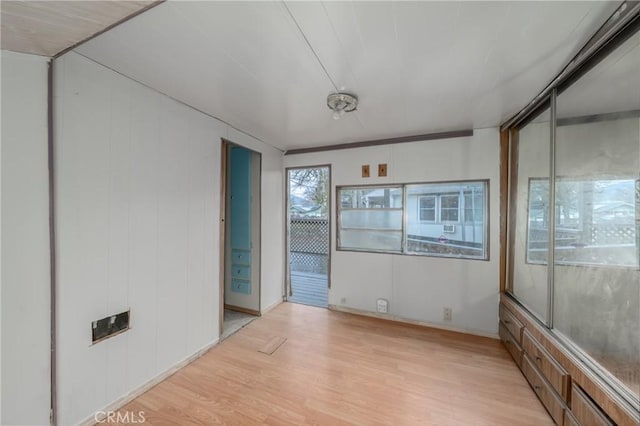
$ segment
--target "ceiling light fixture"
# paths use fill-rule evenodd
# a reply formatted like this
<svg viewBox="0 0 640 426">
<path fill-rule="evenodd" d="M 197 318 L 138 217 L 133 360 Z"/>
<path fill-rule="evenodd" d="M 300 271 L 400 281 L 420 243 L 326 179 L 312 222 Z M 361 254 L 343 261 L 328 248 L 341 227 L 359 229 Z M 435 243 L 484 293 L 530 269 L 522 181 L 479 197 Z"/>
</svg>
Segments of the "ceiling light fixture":
<svg viewBox="0 0 640 426">
<path fill-rule="evenodd" d="M 358 103 L 358 98 L 354 95 L 346 93 L 339 92 L 337 93 L 333 93 L 328 95 L 327 100 L 327 106 L 333 111 L 333 118 L 336 120 L 340 119 L 346 112 L 350 112 L 356 110 Z"/>
</svg>

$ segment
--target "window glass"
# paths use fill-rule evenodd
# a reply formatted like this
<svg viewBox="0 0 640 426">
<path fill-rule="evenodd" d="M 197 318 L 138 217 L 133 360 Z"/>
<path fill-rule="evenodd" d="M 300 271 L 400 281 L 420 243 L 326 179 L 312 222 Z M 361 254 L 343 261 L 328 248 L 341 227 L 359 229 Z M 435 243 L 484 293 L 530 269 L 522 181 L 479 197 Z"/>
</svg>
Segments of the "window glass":
<svg viewBox="0 0 640 426">
<path fill-rule="evenodd" d="M 402 238 L 402 231 L 387 232 L 378 230 L 364 230 L 346 229 L 342 228 L 340 232 L 340 248 L 348 250 L 370 251 L 401 252 Z"/>
<path fill-rule="evenodd" d="M 485 244 L 486 232 L 486 225 L 483 220 L 486 206 L 487 188 L 486 182 L 481 181 L 454 182 L 406 185 L 408 210 L 406 227 L 407 231 L 406 240 L 406 252 L 413 254 L 483 259 L 487 257 Z M 425 222 L 422 216 L 422 204 L 425 199 L 430 200 L 429 206 L 434 206 L 433 220 Z M 411 206 L 416 203 L 419 199 L 421 217 L 417 218 L 412 212 Z M 435 214 L 436 206 L 439 206 L 439 216 Z M 464 214 L 465 218 L 462 222 L 459 214 Z"/>
<path fill-rule="evenodd" d="M 512 149 L 517 159 L 517 178 L 513 195 L 512 208 L 515 208 L 515 223 L 512 223 L 512 256 L 510 261 L 512 277 L 511 290 L 515 297 L 542 321 L 547 322 L 548 290 L 548 272 L 546 264 L 548 251 L 549 192 L 548 187 L 550 154 L 550 109 L 546 110 L 519 131 L 517 142 L 512 142 Z"/>
<path fill-rule="evenodd" d="M 601 365 L 620 387 L 638 398 L 640 394 L 640 273 L 638 265 L 638 237 L 640 218 L 638 181 L 640 174 L 640 33 L 636 33 L 557 98 L 556 183 L 556 238 L 554 256 L 554 328 Z"/>
<path fill-rule="evenodd" d="M 548 247 L 549 217 L 548 213 L 549 193 L 549 188 L 548 179 L 531 178 L 529 182 L 528 222 L 527 245 L 527 254 L 526 252 L 527 263 L 546 264 L 547 260 Z"/>
<path fill-rule="evenodd" d="M 419 212 L 420 220 L 423 221 L 435 222 L 436 218 L 436 196 L 421 196 L 419 199 Z"/>
<path fill-rule="evenodd" d="M 485 221 L 488 195 L 488 183 L 484 181 L 464 181 L 459 182 L 413 184 L 394 187 L 375 186 L 363 188 L 343 187 L 338 189 L 339 204 L 338 249 L 369 251 L 376 251 L 446 257 L 456 257 L 485 260 L 489 257 L 486 242 L 488 225 Z"/>
<path fill-rule="evenodd" d="M 482 193 L 466 191 L 465 190 L 464 195 L 465 198 L 464 201 L 465 210 L 464 208 L 464 221 L 468 223 L 478 223 L 483 221 L 483 216 L 484 202 Z"/>
<path fill-rule="evenodd" d="M 338 195 L 340 200 L 338 245 L 340 249 L 375 251 L 402 252 L 403 195 L 401 187 L 369 187 L 367 188 L 338 188 Z"/>
<path fill-rule="evenodd" d="M 555 264 L 637 266 L 635 218 L 635 181 L 631 179 L 565 179 L 556 177 L 556 232 L 554 257 Z M 529 226 L 527 259 L 529 263 L 546 264 L 548 220 L 540 206 L 542 200 L 548 196 L 548 180 L 535 179 L 530 181 Z"/>
<path fill-rule="evenodd" d="M 440 196 L 441 212 L 441 222 L 457 222 L 459 214 L 459 204 L 460 198 L 459 194 L 444 194 Z"/>
<path fill-rule="evenodd" d="M 369 188 L 340 188 L 340 195 L 341 205 L 343 209 L 372 209 L 395 208 L 402 208 L 402 187 L 371 187 Z"/>
</svg>

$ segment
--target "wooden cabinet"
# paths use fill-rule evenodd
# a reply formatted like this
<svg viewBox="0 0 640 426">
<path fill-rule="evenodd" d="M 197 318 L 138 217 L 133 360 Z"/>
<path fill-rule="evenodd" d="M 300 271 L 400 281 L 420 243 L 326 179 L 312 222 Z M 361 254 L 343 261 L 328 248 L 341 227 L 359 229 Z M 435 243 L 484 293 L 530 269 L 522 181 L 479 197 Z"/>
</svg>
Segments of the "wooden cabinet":
<svg viewBox="0 0 640 426">
<path fill-rule="evenodd" d="M 514 314 L 510 312 L 508 308 L 501 304 L 499 314 L 500 312 L 500 321 L 507 329 L 516 340 L 518 344 L 522 344 L 522 332 L 524 328 L 523 324 L 516 318 Z"/>
<path fill-rule="evenodd" d="M 570 378 L 566 370 L 541 346 L 527 330 L 523 330 L 523 349 L 553 387 L 557 393 L 561 396 L 564 401 L 568 401 L 569 394 L 568 390 L 570 382 Z"/>
<path fill-rule="evenodd" d="M 565 410 L 564 415 L 564 426 L 581 426 L 577 419 L 573 415 L 570 410 Z"/>
<path fill-rule="evenodd" d="M 533 363 L 529 357 L 525 355 L 523 359 L 522 369 L 525 376 L 531 385 L 534 391 L 545 407 L 551 416 L 558 425 L 563 425 L 564 413 L 566 406 L 553 389 L 547 380 L 542 375 L 537 367 Z"/>
<path fill-rule="evenodd" d="M 501 340 L 524 374 L 536 394 L 558 426 L 564 424 L 565 413 L 568 409 L 567 402 L 569 395 L 570 376 L 562 366 L 537 342 L 532 334 L 528 331 L 520 320 L 505 306 L 500 304 L 500 317 L 499 332 Z"/>
<path fill-rule="evenodd" d="M 571 387 L 571 411 L 579 425 L 598 426 L 610 426 L 615 424 L 608 419 L 608 418 L 583 390 L 576 385 Z"/>
<path fill-rule="evenodd" d="M 502 294 L 499 312 L 499 335 L 506 349 L 514 359 L 543 405 L 556 423 L 561 426 L 635 426 L 640 425 L 640 414 L 637 409 L 614 397 L 600 384 L 594 382 L 586 372 L 586 368 L 575 357 L 571 356 L 547 329 L 521 306 L 508 296 Z"/>
<path fill-rule="evenodd" d="M 502 322 L 500 322 L 499 327 L 499 332 L 500 338 L 502 342 L 505 346 L 519 367 L 521 367 L 523 350 L 521 346 L 511 334 Z"/>
</svg>

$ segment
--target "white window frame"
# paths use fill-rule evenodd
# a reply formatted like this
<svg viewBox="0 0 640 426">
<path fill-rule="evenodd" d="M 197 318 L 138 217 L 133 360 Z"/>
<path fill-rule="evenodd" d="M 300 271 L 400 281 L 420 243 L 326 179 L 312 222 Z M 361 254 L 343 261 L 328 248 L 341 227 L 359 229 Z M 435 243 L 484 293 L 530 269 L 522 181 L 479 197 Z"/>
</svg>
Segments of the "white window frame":
<svg viewBox="0 0 640 426">
<path fill-rule="evenodd" d="M 423 195 L 419 195 L 418 198 L 417 209 L 418 207 L 418 218 L 420 222 L 427 223 L 437 223 L 438 215 L 438 196 L 435 194 L 427 194 Z M 421 203 L 423 198 L 432 198 L 434 203 L 433 209 L 429 208 L 422 208 Z M 433 220 L 423 219 L 422 216 L 422 210 L 433 210 Z"/>
<path fill-rule="evenodd" d="M 460 194 L 446 193 L 448 194 L 440 194 L 438 198 L 439 198 L 439 222 L 445 224 L 460 224 L 460 209 L 461 205 L 460 200 Z M 443 197 L 455 197 L 457 200 L 457 207 L 456 209 L 449 207 L 444 207 L 448 211 L 452 211 L 457 210 L 457 220 L 447 220 L 443 219 L 443 203 L 442 204 Z"/>
</svg>

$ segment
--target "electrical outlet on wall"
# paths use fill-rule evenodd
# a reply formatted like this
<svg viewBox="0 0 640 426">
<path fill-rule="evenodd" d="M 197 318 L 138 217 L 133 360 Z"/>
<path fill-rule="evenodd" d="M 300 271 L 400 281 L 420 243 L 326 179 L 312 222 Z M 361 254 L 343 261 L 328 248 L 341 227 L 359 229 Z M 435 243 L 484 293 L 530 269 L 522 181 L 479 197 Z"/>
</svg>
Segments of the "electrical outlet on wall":
<svg viewBox="0 0 640 426">
<path fill-rule="evenodd" d="M 377 312 L 380 313 L 388 313 L 388 301 L 385 299 L 377 299 Z"/>
<path fill-rule="evenodd" d="M 443 320 L 446 321 L 452 321 L 452 308 L 448 307 L 445 307 L 443 311 Z"/>
</svg>

